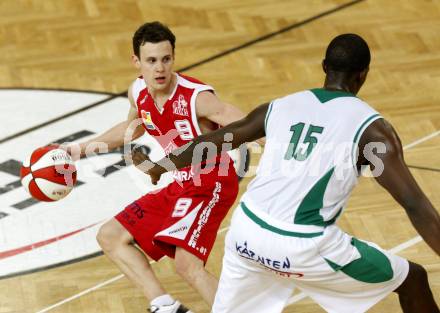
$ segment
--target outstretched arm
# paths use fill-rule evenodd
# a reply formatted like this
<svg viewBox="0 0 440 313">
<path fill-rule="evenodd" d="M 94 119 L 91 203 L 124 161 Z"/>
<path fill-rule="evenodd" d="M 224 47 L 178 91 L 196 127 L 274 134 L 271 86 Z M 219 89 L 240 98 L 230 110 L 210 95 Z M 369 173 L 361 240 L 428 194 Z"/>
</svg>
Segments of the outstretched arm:
<svg viewBox="0 0 440 313">
<path fill-rule="evenodd" d="M 112 150 L 121 146 L 126 142 L 130 142 L 138 138 L 144 134 L 144 130 L 141 123 L 135 123 L 138 117 L 136 106 L 132 94 L 132 86 L 129 87 L 128 94 L 130 105 L 129 111 L 126 119 L 114 126 L 105 132 L 91 139 L 81 143 L 72 143 L 63 147 L 71 154 L 74 159 L 78 159 L 89 154 L 94 154 L 103 148 L 108 150 Z"/>
<path fill-rule="evenodd" d="M 234 149 L 246 142 L 250 142 L 265 136 L 264 124 L 268 106 L 268 104 L 263 104 L 255 109 L 242 119 L 228 125 L 220 129 L 198 137 L 189 143 L 175 150 L 168 156 L 160 160 L 150 169 L 147 172 L 152 178 L 154 184 L 160 179 L 160 175 L 174 168 L 180 169 L 194 163 L 201 158 L 193 158 L 193 154 L 195 149 L 199 143 L 204 143 L 208 142 L 214 144 L 217 148 L 217 152 L 222 152 L 222 145 L 225 141 L 225 135 L 231 134 L 233 139 L 226 142 L 230 143 L 230 149 Z"/>
<path fill-rule="evenodd" d="M 386 189 L 405 210 L 413 225 L 428 245 L 440 256 L 440 216 L 429 200 L 418 185 L 408 168 L 405 162 L 401 142 L 396 132 L 387 121 L 381 119 L 372 123 L 366 130 L 361 138 L 360 147 L 362 152 L 364 147 L 367 143 L 376 142 L 385 144 L 386 148 L 386 153 L 376 155 L 383 162 L 384 168 L 382 174 L 376 177 L 376 179 L 382 187 Z"/>
<path fill-rule="evenodd" d="M 235 106 L 225 102 L 221 101 L 213 92 L 209 91 L 203 91 L 197 96 L 196 101 L 196 109 L 198 118 L 205 118 L 223 127 L 246 117 L 246 114 L 239 109 Z M 265 144 L 264 138 L 260 138 L 256 141 L 261 145 Z"/>
</svg>

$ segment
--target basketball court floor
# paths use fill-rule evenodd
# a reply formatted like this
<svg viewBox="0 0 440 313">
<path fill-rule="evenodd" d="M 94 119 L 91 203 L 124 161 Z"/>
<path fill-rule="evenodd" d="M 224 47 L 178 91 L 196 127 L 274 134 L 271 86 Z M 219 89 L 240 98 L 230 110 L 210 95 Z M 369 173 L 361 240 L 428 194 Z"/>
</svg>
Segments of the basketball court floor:
<svg viewBox="0 0 440 313">
<path fill-rule="evenodd" d="M 440 175 L 440 1 L 370 0 L 356 1 L 344 0 L 226 1 L 212 0 L 196 2 L 192 1 L 126 0 L 122 1 L 88 0 L 23 0 L 19 1 L 0 1 L 0 288 L 0 313 L 93 312 L 131 313 L 146 312 L 146 300 L 99 250 L 94 237 L 100 225 L 134 199 L 152 188 L 146 177 L 132 167 L 124 167 L 121 161 L 122 150 L 78 162 L 80 183 L 67 198 L 55 203 L 38 203 L 30 199 L 20 184 L 18 173 L 21 161 L 34 149 L 54 141 L 83 140 L 105 130 L 125 117 L 128 107 L 125 91 L 138 72 L 130 64 L 132 34 L 143 22 L 158 20 L 168 25 L 176 35 L 176 69 L 214 86 L 220 98 L 247 111 L 267 101 L 300 90 L 322 86 L 323 76 L 320 64 L 327 44 L 337 34 L 352 32 L 361 34 L 368 42 L 373 53 L 369 76 L 359 96 L 379 111 L 398 131 L 405 149 L 405 158 L 415 177 L 436 208 L 440 209 L 439 183 Z M 400 206 L 372 178 L 362 178 L 338 224 L 344 229 L 358 238 L 372 241 L 426 267 L 436 300 L 440 303 L 440 259 L 419 237 Z M 165 259 L 152 266 L 169 292 L 197 313 L 208 313 L 210 308 L 201 299 L 175 272 L 172 261 Z M 216 275 L 220 274 L 224 238 L 230 219 L 230 213 L 223 223 L 206 267 Z M 297 290 L 284 311 L 288 313 L 318 313 L 324 311 Z M 369 311 L 376 313 L 400 312 L 397 296 L 392 294 Z M 247 175 L 240 184 L 242 194 L 251 178 L 260 154 L 253 150 Z M 153 155 L 159 152 L 151 140 L 144 138 L 139 143 L 148 147 Z M 242 166 L 246 161 L 237 157 L 237 163 Z"/>
</svg>

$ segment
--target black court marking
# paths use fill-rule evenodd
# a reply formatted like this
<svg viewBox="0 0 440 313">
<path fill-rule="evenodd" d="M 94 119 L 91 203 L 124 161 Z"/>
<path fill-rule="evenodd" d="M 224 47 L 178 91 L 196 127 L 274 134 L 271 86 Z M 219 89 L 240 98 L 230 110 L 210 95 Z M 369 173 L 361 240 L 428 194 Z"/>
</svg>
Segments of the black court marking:
<svg viewBox="0 0 440 313">
<path fill-rule="evenodd" d="M 355 0 L 316 15 L 299 22 L 292 24 L 281 29 L 256 38 L 247 42 L 214 55 L 198 62 L 180 69 L 180 71 L 186 71 L 215 60 L 222 57 L 256 44 L 269 39 L 276 36 L 302 26 L 329 15 L 361 2 L 366 0 Z"/>
<path fill-rule="evenodd" d="M 114 99 L 121 96 L 125 96 L 127 92 L 123 92 L 118 94 L 114 94 L 109 97 L 93 103 L 89 105 L 61 116 L 52 119 L 43 123 L 34 126 L 14 134 L 0 140 L 0 144 L 4 143 L 8 141 L 16 138 L 26 134 L 33 131 L 49 125 L 59 121 L 66 118 L 77 114 L 95 107 L 99 105 Z"/>
<path fill-rule="evenodd" d="M 38 203 L 41 202 L 31 197 L 19 202 L 12 205 L 12 207 L 16 209 L 21 210 L 28 208 L 28 207 Z M 75 188 L 84 184 L 84 182 L 77 180 L 75 184 Z"/>
<path fill-rule="evenodd" d="M 93 258 L 100 256 L 104 254 L 102 251 L 98 251 L 98 252 L 78 258 L 63 262 L 58 263 L 43 267 L 25 271 L 15 273 L 6 275 L 5 276 L 1 276 L 0 279 L 1 280 L 18 276 L 35 273 L 38 272 L 47 270 L 79 262 Z"/>
<path fill-rule="evenodd" d="M 73 92 L 79 92 L 79 90 L 78 89 L 60 88 L 55 88 L 35 87 L 1 87 L 0 85 L 0 90 L 25 90 L 46 91 L 52 91 Z M 81 90 L 80 89 L 81 93 L 84 93 L 99 94 L 112 96 L 110 95 L 116 95 L 116 93 L 109 92 L 105 91 L 85 90 Z"/>
<path fill-rule="evenodd" d="M 177 70 L 177 72 L 183 72 L 213 61 L 220 58 L 251 46 L 296 28 L 298 28 L 312 22 L 364 1 L 366 0 L 354 0 L 318 14 L 299 22 L 292 24 L 277 31 L 261 36 L 242 44 L 219 53 L 195 63 L 184 67 Z M 47 126 L 63 119 L 90 109 L 121 96 L 127 96 L 127 90 L 118 94 L 114 94 L 107 98 L 89 105 L 85 107 L 37 125 L 4 138 L 0 140 L 0 144 L 16 138 L 43 127 Z M 6 89 L 21 89 L 19 88 L 3 88 Z M 63 90 L 61 89 L 45 89 L 48 90 Z M 25 88 L 29 90 L 33 88 Z M 81 91 L 80 89 L 75 91 Z"/>
<path fill-rule="evenodd" d="M 417 169 L 422 170 L 436 172 L 440 172 L 440 169 L 427 167 L 418 166 L 412 165 L 408 165 L 409 168 Z"/>
</svg>

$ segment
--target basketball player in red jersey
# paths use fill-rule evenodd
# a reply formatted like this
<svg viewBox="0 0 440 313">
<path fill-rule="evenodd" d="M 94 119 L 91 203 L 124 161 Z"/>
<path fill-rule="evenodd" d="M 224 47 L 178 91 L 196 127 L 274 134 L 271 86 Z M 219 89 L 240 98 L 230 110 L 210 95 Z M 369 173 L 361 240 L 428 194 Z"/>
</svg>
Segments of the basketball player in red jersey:
<svg viewBox="0 0 440 313">
<path fill-rule="evenodd" d="M 210 173 L 198 175 L 201 184 L 194 184 L 192 168 L 187 168 L 175 173 L 175 181 L 158 192 L 147 194 L 129 205 L 121 212 L 102 226 L 97 236 L 97 240 L 105 253 L 136 286 L 141 289 L 151 303 L 149 311 L 159 313 L 191 312 L 164 291 L 154 273 L 145 254 L 157 261 L 166 255 L 174 259 L 177 273 L 196 289 L 208 304 L 212 306 L 218 282 L 204 267 L 213 245 L 220 224 L 235 200 L 238 192 L 238 180 L 230 158 L 223 156 L 206 162 L 204 166 L 211 167 Z M 175 37 L 167 27 L 158 22 L 143 24 L 135 33 L 133 39 L 133 63 L 142 75 L 129 86 L 128 95 L 131 106 L 126 120 L 116 125 L 103 134 L 80 145 L 83 156 L 87 147 L 98 142 L 107 143 L 109 150 L 124 144 L 124 136 L 130 124 L 138 118 L 142 118 L 142 124 L 136 127 L 132 139 L 136 139 L 146 132 L 157 139 L 167 154 L 174 149 L 189 142 L 199 135 L 243 118 L 244 114 L 236 108 L 219 100 L 214 93 L 212 87 L 192 78 L 173 72 Z M 143 251 L 138 250 L 134 243 Z"/>
</svg>

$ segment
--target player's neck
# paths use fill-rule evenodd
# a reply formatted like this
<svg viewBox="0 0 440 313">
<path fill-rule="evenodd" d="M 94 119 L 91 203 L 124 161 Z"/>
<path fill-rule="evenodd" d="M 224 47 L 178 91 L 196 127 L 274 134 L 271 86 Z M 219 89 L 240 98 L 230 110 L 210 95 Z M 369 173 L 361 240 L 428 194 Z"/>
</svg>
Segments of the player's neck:
<svg viewBox="0 0 440 313">
<path fill-rule="evenodd" d="M 337 91 L 341 91 L 351 93 L 356 95 L 359 89 L 360 88 L 356 88 L 356 84 L 353 81 L 353 79 L 344 73 L 333 73 L 333 72 L 327 74 L 324 85 L 324 89 L 329 90 Z"/>
<path fill-rule="evenodd" d="M 170 82 L 166 88 L 158 90 L 158 89 L 148 87 L 148 91 L 151 96 L 157 104 L 161 104 L 162 107 L 164 100 L 166 101 L 171 95 L 174 91 L 177 83 L 177 75 L 178 74 L 174 73 L 171 77 Z"/>
<path fill-rule="evenodd" d="M 348 86 L 337 84 L 325 84 L 324 87 L 324 89 L 332 91 L 341 91 L 349 93 L 353 93 Z"/>
<path fill-rule="evenodd" d="M 324 84 L 324 89 L 334 91 L 341 91 L 353 94 L 356 94 L 357 92 L 356 88 L 354 88 L 353 84 L 350 83 L 344 80 L 327 80 L 327 78 Z"/>
</svg>

